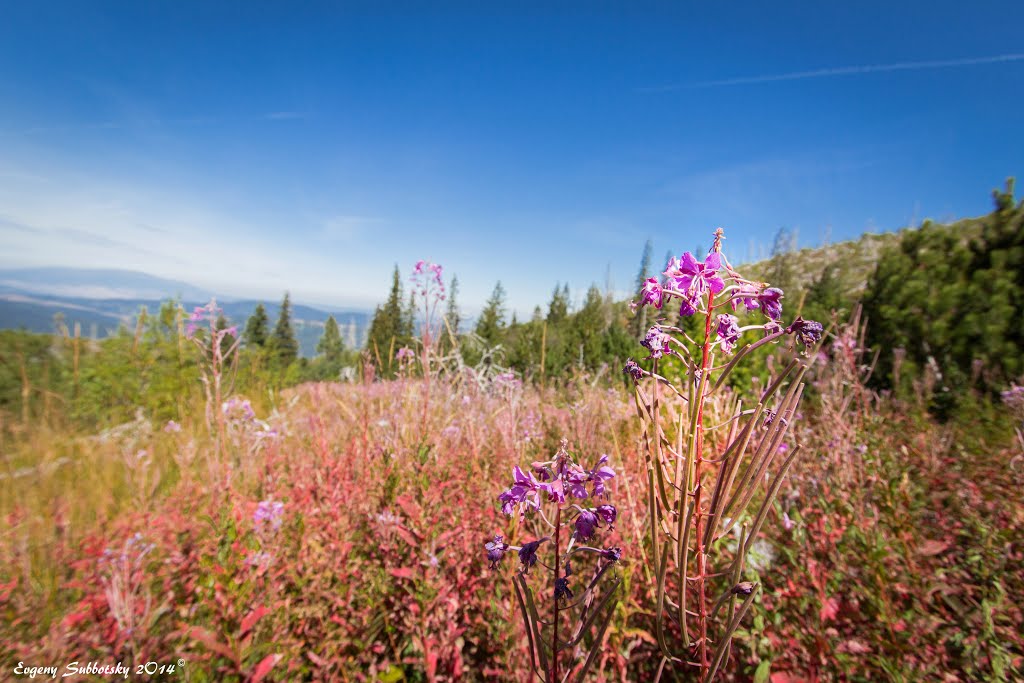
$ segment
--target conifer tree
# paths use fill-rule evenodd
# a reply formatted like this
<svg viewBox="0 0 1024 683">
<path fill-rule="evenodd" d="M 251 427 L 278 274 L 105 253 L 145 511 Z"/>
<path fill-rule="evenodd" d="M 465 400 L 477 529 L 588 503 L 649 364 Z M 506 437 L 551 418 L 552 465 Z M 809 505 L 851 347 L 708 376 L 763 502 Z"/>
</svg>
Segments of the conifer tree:
<svg viewBox="0 0 1024 683">
<path fill-rule="evenodd" d="M 446 321 L 451 334 L 457 338 L 459 333 L 459 329 L 461 322 L 461 315 L 459 310 L 457 301 L 458 287 L 458 281 L 457 277 L 453 275 L 451 279 L 447 294 L 447 304 L 445 316 Z M 442 338 L 447 339 L 449 334 L 443 333 Z"/>
<path fill-rule="evenodd" d="M 496 285 L 481 314 L 476 327 L 476 332 L 490 347 L 502 342 L 502 334 L 505 328 L 505 291 L 500 281 Z"/>
<path fill-rule="evenodd" d="M 1020 293 L 1024 287 L 1024 200 L 1017 204 L 1014 195 L 1014 178 L 1008 178 L 1004 191 L 993 190 L 994 210 L 983 223 L 979 236 L 968 244 L 970 256 L 967 270 L 970 280 L 964 299 L 963 314 L 957 321 L 960 343 L 957 354 L 960 365 L 966 369 L 975 359 L 983 361 L 988 375 L 998 383 L 1008 383 L 1024 374 L 1024 302 Z"/>
<path fill-rule="evenodd" d="M 330 364 L 340 363 L 344 353 L 344 344 L 341 337 L 338 325 L 333 315 L 330 315 L 325 322 L 324 331 L 317 345 L 317 352 Z"/>
<path fill-rule="evenodd" d="M 248 319 L 243 338 L 247 346 L 253 348 L 263 348 L 267 345 L 269 334 L 269 320 L 263 303 L 258 303 L 252 315 Z"/>
<path fill-rule="evenodd" d="M 292 325 L 290 297 L 287 292 L 282 302 L 279 316 L 269 342 L 269 347 L 272 351 L 273 356 L 280 366 L 287 367 L 298 357 L 299 345 Z"/>
<path fill-rule="evenodd" d="M 366 346 L 372 357 L 379 358 L 381 369 L 386 375 L 390 375 L 395 367 L 393 356 L 408 340 L 405 334 L 404 313 L 402 302 L 403 296 L 400 271 L 395 264 L 392 281 L 392 286 L 387 299 L 383 305 L 377 307 L 368 331 Z"/>
<path fill-rule="evenodd" d="M 829 263 L 823 270 L 818 278 L 811 284 L 806 297 L 801 315 L 809 319 L 821 321 L 829 321 L 835 311 L 842 320 L 844 314 L 850 312 L 844 292 L 842 281 L 839 275 L 840 263 Z"/>
<path fill-rule="evenodd" d="M 548 307 L 547 321 L 550 326 L 556 326 L 565 321 L 568 315 L 568 295 L 567 284 L 565 290 L 561 289 L 557 282 Z"/>
<path fill-rule="evenodd" d="M 584 365 L 591 368 L 597 367 L 600 362 L 602 346 L 602 340 L 606 327 L 605 322 L 604 301 L 599 289 L 596 285 L 592 285 L 588 291 L 583 307 L 574 317 L 574 323 L 572 327 L 576 334 L 578 348 L 574 350 L 582 357 Z"/>
</svg>

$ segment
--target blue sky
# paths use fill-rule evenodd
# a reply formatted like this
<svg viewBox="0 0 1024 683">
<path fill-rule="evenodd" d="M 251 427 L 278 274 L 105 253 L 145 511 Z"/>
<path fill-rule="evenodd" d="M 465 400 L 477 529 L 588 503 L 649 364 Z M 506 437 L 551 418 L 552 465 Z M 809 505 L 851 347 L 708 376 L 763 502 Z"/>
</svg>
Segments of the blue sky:
<svg viewBox="0 0 1024 683">
<path fill-rule="evenodd" d="M 500 279 L 521 315 L 546 302 L 556 281 L 567 282 L 579 297 L 592 282 L 628 290 L 648 237 L 659 265 L 665 253 L 709 245 L 713 228 L 723 225 L 734 262 L 759 254 L 781 225 L 797 230 L 802 246 L 937 219 L 983 214 L 990 209 L 990 191 L 1010 175 L 1024 176 L 1024 56 L 1022 3 L 722 3 L 508 3 L 0 2 L 0 266 L 65 265 L 130 268 L 185 280 L 226 294 L 278 298 L 286 288 L 300 301 L 366 306 L 384 298 L 395 262 L 407 273 L 418 258 L 440 262 L 460 277 L 461 303 L 472 312 Z"/>
</svg>

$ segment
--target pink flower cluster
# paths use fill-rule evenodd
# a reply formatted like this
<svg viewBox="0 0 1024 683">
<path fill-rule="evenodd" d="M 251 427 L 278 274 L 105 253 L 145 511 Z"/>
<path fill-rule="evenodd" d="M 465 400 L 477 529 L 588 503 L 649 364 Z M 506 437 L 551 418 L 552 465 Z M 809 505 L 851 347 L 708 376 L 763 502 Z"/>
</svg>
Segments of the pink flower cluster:
<svg viewBox="0 0 1024 683">
<path fill-rule="evenodd" d="M 418 260 L 414 267 L 412 278 L 417 287 L 421 296 L 426 296 L 431 287 L 436 286 L 438 300 L 446 300 L 445 287 L 443 282 L 442 273 L 443 267 L 439 264 L 427 262 L 423 260 Z"/>
</svg>

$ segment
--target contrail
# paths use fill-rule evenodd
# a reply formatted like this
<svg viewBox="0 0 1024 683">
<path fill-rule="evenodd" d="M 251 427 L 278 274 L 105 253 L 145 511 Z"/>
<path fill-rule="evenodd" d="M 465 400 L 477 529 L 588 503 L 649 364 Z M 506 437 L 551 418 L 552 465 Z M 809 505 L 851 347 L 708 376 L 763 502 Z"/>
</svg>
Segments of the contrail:
<svg viewBox="0 0 1024 683">
<path fill-rule="evenodd" d="M 648 92 L 655 92 L 681 89 L 721 87 L 840 76 L 899 71 L 933 69 L 1010 62 L 1024 60 L 1024 53 L 1012 53 L 994 56 L 943 60 L 923 61 L 831 68 L 780 74 L 745 77 L 699 82 L 681 85 L 670 85 L 642 89 Z"/>
</svg>

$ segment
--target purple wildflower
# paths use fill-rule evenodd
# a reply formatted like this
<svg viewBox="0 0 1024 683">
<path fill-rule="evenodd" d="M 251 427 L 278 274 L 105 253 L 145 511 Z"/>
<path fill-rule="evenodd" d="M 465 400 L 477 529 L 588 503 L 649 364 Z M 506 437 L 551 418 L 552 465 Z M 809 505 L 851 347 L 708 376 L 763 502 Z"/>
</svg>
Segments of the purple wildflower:
<svg viewBox="0 0 1024 683">
<path fill-rule="evenodd" d="M 729 314 L 720 314 L 717 318 L 717 334 L 723 350 L 729 354 L 733 349 L 740 336 L 737 317 Z"/>
<path fill-rule="evenodd" d="M 599 555 L 603 558 L 611 561 L 612 562 L 616 562 L 620 560 L 621 554 L 621 550 L 618 546 L 600 551 Z"/>
<path fill-rule="evenodd" d="M 775 321 L 779 320 L 782 314 L 782 305 L 780 300 L 784 297 L 782 289 L 773 287 L 769 287 L 762 292 L 758 297 L 758 301 L 760 302 L 762 309 L 767 317 Z"/>
<path fill-rule="evenodd" d="M 570 493 L 577 499 L 584 499 L 588 497 L 588 493 L 585 485 L 590 479 L 589 474 L 577 465 L 573 465 L 570 469 L 562 474 L 563 481 L 568 483 Z"/>
<path fill-rule="evenodd" d="M 544 463 L 533 463 L 533 471 L 535 478 L 542 482 L 545 482 L 553 478 L 551 471 Z"/>
<path fill-rule="evenodd" d="M 548 540 L 548 538 L 543 538 L 526 544 L 518 550 L 518 555 L 523 567 L 526 572 L 537 563 L 537 550 L 542 543 Z"/>
<path fill-rule="evenodd" d="M 607 504 L 603 504 L 594 509 L 594 510 L 599 517 L 611 528 L 617 518 L 617 510 L 613 505 Z"/>
<path fill-rule="evenodd" d="M 555 582 L 554 594 L 556 601 L 562 599 L 570 599 L 574 596 L 568 585 L 568 580 L 565 578 L 558 578 Z"/>
<path fill-rule="evenodd" d="M 629 358 L 624 366 L 623 371 L 630 375 L 636 382 L 643 377 L 643 371 L 635 361 L 631 358 Z"/>
<path fill-rule="evenodd" d="M 513 476 L 514 482 L 510 489 L 499 495 L 499 500 L 502 504 L 502 512 L 511 517 L 516 505 L 520 505 L 520 514 L 524 515 L 529 508 L 539 509 L 539 498 L 538 491 L 541 485 L 532 477 L 528 477 L 517 464 L 513 469 Z"/>
<path fill-rule="evenodd" d="M 549 502 L 554 502 L 560 504 L 564 504 L 566 500 L 565 489 L 565 482 L 560 476 L 549 483 L 538 484 L 537 489 L 546 493 L 548 497 Z"/>
<path fill-rule="evenodd" d="M 282 502 L 278 502 L 267 499 L 259 503 L 253 516 L 253 521 L 257 526 L 264 525 L 275 531 L 279 530 L 282 524 L 282 518 L 284 506 Z"/>
<path fill-rule="evenodd" d="M 607 463 L 609 459 L 608 455 L 604 454 L 600 458 L 595 468 L 589 472 L 588 480 L 593 483 L 593 493 L 594 497 L 601 497 L 606 493 L 605 486 L 605 482 L 615 477 L 615 472 Z"/>
<path fill-rule="evenodd" d="M 598 516 L 591 510 L 581 509 L 581 510 L 575 521 L 576 534 L 579 539 L 586 540 L 592 537 L 599 524 Z"/>
<path fill-rule="evenodd" d="M 670 346 L 671 336 L 656 327 L 651 327 L 640 344 L 650 351 L 647 360 L 660 358 L 666 353 L 670 354 L 674 353 Z"/>
<path fill-rule="evenodd" d="M 499 564 L 503 558 L 505 553 L 510 547 L 503 542 L 503 536 L 499 535 L 495 535 L 494 540 L 485 544 L 490 569 L 497 569 Z"/>
<path fill-rule="evenodd" d="M 741 285 L 734 295 L 732 301 L 732 307 L 735 311 L 741 301 L 745 306 L 749 312 L 760 307 L 759 299 L 759 293 L 756 287 L 751 284 L 747 283 Z"/>
<path fill-rule="evenodd" d="M 640 306 L 652 305 L 661 310 L 663 303 L 663 290 L 657 279 L 652 277 L 645 280 L 641 290 L 641 297 Z"/>
<path fill-rule="evenodd" d="M 396 359 L 400 362 L 413 360 L 415 357 L 415 353 L 409 348 L 404 346 L 398 350 L 396 354 Z"/>
<path fill-rule="evenodd" d="M 1004 404 L 1013 410 L 1019 410 L 1024 409 L 1024 386 L 1020 386 L 1012 382 L 1010 388 L 1000 393 L 1001 399 Z"/>
<path fill-rule="evenodd" d="M 819 341 L 823 333 L 823 326 L 819 323 L 815 321 L 805 320 L 801 317 L 797 317 L 787 330 L 787 332 L 796 334 L 801 343 L 805 346 L 809 346 Z"/>
<path fill-rule="evenodd" d="M 692 316 L 696 314 L 699 301 L 699 297 L 694 294 L 688 294 L 682 298 L 679 312 L 680 316 L 687 317 Z"/>
<path fill-rule="evenodd" d="M 724 287 L 724 282 L 717 272 L 721 267 L 721 262 L 719 254 L 715 252 L 709 254 L 703 263 L 696 260 L 692 253 L 686 252 L 676 261 L 670 262 L 669 267 L 664 274 L 674 280 L 675 288 L 693 295 L 697 298 L 701 297 L 709 291 L 713 293 L 719 293 Z"/>
</svg>

